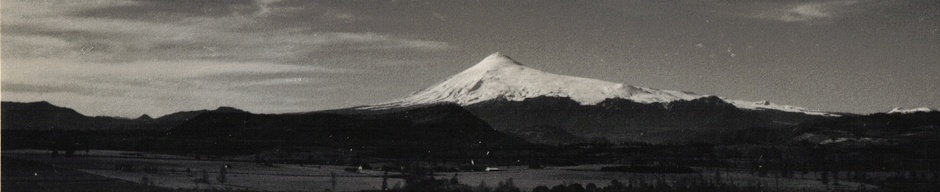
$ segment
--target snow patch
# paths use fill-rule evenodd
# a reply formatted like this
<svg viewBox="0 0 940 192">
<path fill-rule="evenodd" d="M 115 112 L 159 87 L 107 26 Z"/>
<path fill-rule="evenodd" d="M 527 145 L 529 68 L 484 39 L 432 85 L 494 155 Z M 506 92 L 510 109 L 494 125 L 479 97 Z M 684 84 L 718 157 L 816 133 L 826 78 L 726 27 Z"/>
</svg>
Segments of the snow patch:
<svg viewBox="0 0 940 192">
<path fill-rule="evenodd" d="M 893 109 L 886 113 L 891 114 L 906 114 L 922 112 L 932 112 L 937 111 L 937 110 L 925 107 L 915 108 L 911 109 L 907 109 L 898 107 Z"/>
<path fill-rule="evenodd" d="M 831 116 L 835 117 L 841 115 L 834 114 L 813 110 L 808 109 L 800 107 L 787 105 L 780 105 L 767 101 L 760 101 L 756 102 L 739 100 L 731 100 L 723 98 L 722 99 L 734 105 L 739 108 L 743 109 L 758 110 L 775 110 L 788 112 L 801 113 L 813 115 L 827 116 Z"/>
</svg>

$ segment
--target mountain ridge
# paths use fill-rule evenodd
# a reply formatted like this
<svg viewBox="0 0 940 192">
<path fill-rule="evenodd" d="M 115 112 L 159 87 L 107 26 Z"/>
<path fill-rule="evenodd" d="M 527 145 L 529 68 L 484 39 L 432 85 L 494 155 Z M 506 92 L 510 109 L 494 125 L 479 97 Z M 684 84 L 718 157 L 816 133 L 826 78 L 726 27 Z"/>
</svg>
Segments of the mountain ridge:
<svg viewBox="0 0 940 192">
<path fill-rule="evenodd" d="M 45 101 L 27 102 L 22 102 L 2 101 L 2 129 L 7 130 L 13 129 L 22 130 L 98 130 L 121 129 L 168 129 L 176 126 L 194 117 L 204 113 L 213 112 L 250 113 L 231 107 L 220 107 L 214 110 L 181 111 L 154 118 L 146 114 L 134 118 L 103 116 L 90 116 L 82 114 L 71 108 L 58 106 Z"/>
</svg>

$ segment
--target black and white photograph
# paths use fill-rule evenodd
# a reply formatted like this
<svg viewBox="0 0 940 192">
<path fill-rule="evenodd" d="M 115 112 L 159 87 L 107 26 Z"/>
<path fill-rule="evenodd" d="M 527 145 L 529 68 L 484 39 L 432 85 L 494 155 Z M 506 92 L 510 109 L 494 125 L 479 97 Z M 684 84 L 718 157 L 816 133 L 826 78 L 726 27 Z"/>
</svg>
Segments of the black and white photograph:
<svg viewBox="0 0 940 192">
<path fill-rule="evenodd" d="M 295 192 L 304 191 L 381 192 L 895 192 L 940 190 L 940 35 L 940 0 L 48 0 L 0 0 L 0 190 L 12 192 Z"/>
</svg>

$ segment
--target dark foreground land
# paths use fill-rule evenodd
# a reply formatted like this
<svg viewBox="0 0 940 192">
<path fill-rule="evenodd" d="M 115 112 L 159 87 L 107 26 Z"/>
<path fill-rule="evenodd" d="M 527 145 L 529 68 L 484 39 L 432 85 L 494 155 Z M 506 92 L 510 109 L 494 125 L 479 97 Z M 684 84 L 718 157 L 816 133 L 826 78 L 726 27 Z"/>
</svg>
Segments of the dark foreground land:
<svg viewBox="0 0 940 192">
<path fill-rule="evenodd" d="M 119 120 L 77 116 L 67 122 L 64 115 L 31 115 L 13 116 L 3 113 L 3 191 L 187 191 L 367 191 L 371 190 L 496 192 L 501 191 L 868 191 L 929 191 L 940 186 L 940 112 L 909 114 L 881 114 L 822 119 L 789 126 L 759 126 L 714 132 L 720 142 L 701 140 L 673 143 L 613 142 L 605 139 L 580 139 L 579 143 L 537 144 L 495 129 L 458 106 L 442 105 L 376 114 L 345 114 L 317 113 L 270 115 L 233 111 L 202 112 L 180 121 L 163 121 L 151 119 Z M 566 135 L 545 127 L 529 131 L 544 131 L 530 135 Z M 35 120 L 41 116 L 56 118 Z"/>
<path fill-rule="evenodd" d="M 436 163 L 427 161 L 402 163 L 411 167 L 390 168 L 394 160 L 375 160 L 361 164 L 361 169 L 355 164 L 258 163 L 250 160 L 251 156 L 240 159 L 236 157 L 219 157 L 196 159 L 192 157 L 143 152 L 97 150 L 78 152 L 68 157 L 61 156 L 52 157 L 49 150 L 5 150 L 3 157 L 3 191 L 330 191 L 365 191 L 386 189 L 396 191 L 468 191 L 483 192 L 506 191 L 604 191 L 926 191 L 936 188 L 937 174 L 929 169 L 905 169 L 899 165 L 920 166 L 916 162 L 901 160 L 889 167 L 871 167 L 867 169 L 851 169 L 857 161 L 847 158 L 836 163 L 823 161 L 800 163 L 796 160 L 786 161 L 764 151 L 763 159 L 735 158 L 723 158 L 715 166 L 691 160 L 696 158 L 675 156 L 680 151 L 695 152 L 690 146 L 643 146 L 645 153 L 633 148 L 635 160 L 605 164 L 534 164 L 486 165 L 493 171 L 465 170 L 453 170 L 449 163 Z M 609 153 L 615 149 L 586 150 L 578 155 Z M 648 156 L 652 151 L 663 152 L 659 157 Z M 652 160 L 672 155 L 673 160 Z M 718 151 L 734 151 L 726 147 L 717 147 Z M 879 161 L 872 165 L 889 165 Z M 476 162 L 488 162 L 486 158 Z M 721 155 L 729 152 L 714 152 Z"/>
<path fill-rule="evenodd" d="M 2 161 L 2 191 L 23 191 L 48 192 L 71 191 L 93 191 L 98 192 L 117 191 L 169 191 L 164 189 L 121 180 L 82 172 L 63 167 L 58 167 L 40 162 L 13 158 L 9 158 L 4 156 L 0 161 Z"/>
</svg>

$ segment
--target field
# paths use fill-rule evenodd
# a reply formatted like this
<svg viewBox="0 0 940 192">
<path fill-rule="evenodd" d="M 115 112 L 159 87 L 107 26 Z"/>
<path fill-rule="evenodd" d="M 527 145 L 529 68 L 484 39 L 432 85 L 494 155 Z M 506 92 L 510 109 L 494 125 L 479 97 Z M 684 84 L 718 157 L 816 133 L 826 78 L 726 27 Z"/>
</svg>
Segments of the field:
<svg viewBox="0 0 940 192">
<path fill-rule="evenodd" d="M 167 189 L 217 189 L 267 191 L 323 191 L 332 189 L 333 174 L 335 174 L 336 190 L 341 191 L 381 190 L 383 171 L 366 169 L 356 172 L 344 171 L 351 166 L 285 164 L 261 165 L 250 162 L 199 160 L 178 156 L 136 152 L 96 150 L 76 153 L 74 157 L 51 157 L 49 151 L 34 150 L 3 151 L 4 165 L 4 188 L 12 187 L 42 191 L 39 186 L 59 185 L 59 187 L 80 189 L 89 186 L 122 189 L 157 187 Z M 856 189 L 860 187 L 871 189 L 876 186 L 844 181 L 836 185 L 824 185 L 814 174 L 800 175 L 789 179 L 766 177 L 757 177 L 742 170 L 724 170 L 718 171 L 695 168 L 698 173 L 682 174 L 627 173 L 599 171 L 601 167 L 613 165 L 582 165 L 578 166 L 550 167 L 542 169 L 530 169 L 525 166 L 496 167 L 499 171 L 483 172 L 436 172 L 435 177 L 439 179 L 456 178 L 460 183 L 476 187 L 482 184 L 492 187 L 511 178 L 516 186 L 526 192 L 539 185 L 550 186 L 569 183 L 594 184 L 601 187 L 607 186 L 611 180 L 649 182 L 663 181 L 670 183 L 680 180 L 696 179 L 717 180 L 719 176 L 722 183 L 732 183 L 739 186 L 760 186 L 772 191 L 826 191 L 830 189 Z M 393 172 L 388 180 L 388 188 L 405 182 Z M 218 177 L 223 166 L 227 166 L 224 182 L 220 182 Z M 43 176 L 40 180 L 32 179 L 28 173 L 36 173 Z M 209 182 L 196 182 L 202 178 Z M 14 165 L 16 169 L 7 169 Z"/>
<path fill-rule="evenodd" d="M 33 191 L 42 192 L 47 191 L 51 192 L 56 191 L 149 191 L 154 188 L 132 182 L 96 175 L 61 167 L 15 158 L 11 158 L 4 155 L 2 158 L 2 171 L 3 176 L 2 187 L 2 191 Z"/>
<path fill-rule="evenodd" d="M 491 186 L 495 186 L 499 182 L 512 178 L 516 186 L 526 191 L 540 185 L 550 186 L 568 183 L 579 183 L 583 185 L 593 183 L 602 187 L 610 184 L 611 180 L 617 180 L 621 182 L 627 182 L 632 180 L 650 183 L 650 182 L 665 181 L 669 184 L 681 179 L 695 179 L 716 180 L 714 173 L 699 169 L 700 173 L 684 174 L 627 173 L 615 172 L 602 172 L 597 170 L 606 165 L 581 165 L 583 166 L 552 167 L 544 169 L 526 169 L 526 167 L 507 167 L 496 172 L 478 172 L 458 173 L 458 178 L 461 183 L 477 186 L 480 182 L 484 182 Z M 747 173 L 736 171 L 720 171 L 723 182 L 735 184 L 741 186 L 755 186 L 759 185 L 772 191 L 794 191 L 798 190 L 813 191 L 827 191 L 826 185 L 809 176 L 804 179 L 778 179 L 766 177 L 756 177 Z M 877 188 L 869 185 L 851 182 L 844 182 L 837 186 L 830 186 L 830 188 L 851 189 L 857 189 L 860 185 L 867 188 Z M 442 176 L 439 178 L 451 178 L 448 176 Z"/>
<path fill-rule="evenodd" d="M 127 156 L 97 155 L 110 154 L 120 154 L 113 151 L 91 151 L 88 156 L 79 156 L 68 158 L 60 157 L 54 158 L 40 151 L 31 150 L 27 153 L 23 151 L 5 151 L 3 157 L 25 161 L 33 161 L 43 164 L 69 168 L 82 172 L 127 181 L 140 183 L 146 179 L 148 185 L 165 188 L 202 189 L 213 188 L 220 189 L 272 191 L 321 191 L 331 188 L 331 173 L 335 173 L 337 177 L 337 190 L 352 191 L 380 189 L 382 172 L 366 170 L 359 173 L 346 172 L 343 166 L 313 165 L 309 166 L 277 164 L 271 166 L 259 165 L 249 162 L 233 162 L 192 160 L 157 154 L 130 152 L 120 152 L 126 154 L 134 154 Z M 218 174 L 223 166 L 228 166 L 225 183 L 221 183 L 217 180 Z M 203 170 L 209 175 L 207 184 L 193 181 L 202 177 Z M 401 179 L 390 178 L 388 183 L 393 184 Z"/>
</svg>

